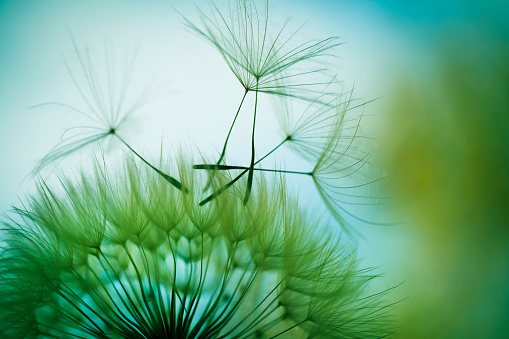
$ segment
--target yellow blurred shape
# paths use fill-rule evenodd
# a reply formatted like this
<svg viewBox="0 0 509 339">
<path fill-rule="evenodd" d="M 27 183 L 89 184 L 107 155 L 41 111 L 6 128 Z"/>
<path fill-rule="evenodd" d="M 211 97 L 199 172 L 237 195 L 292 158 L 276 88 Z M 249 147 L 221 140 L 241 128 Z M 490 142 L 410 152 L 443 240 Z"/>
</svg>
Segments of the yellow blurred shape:
<svg viewBox="0 0 509 339">
<path fill-rule="evenodd" d="M 415 235 L 411 264 L 402 267 L 410 292 L 407 299 L 399 305 L 400 328 L 399 337 L 406 338 L 509 338 L 509 76 L 509 49 L 507 44 L 483 41 L 463 42 L 439 53 L 440 57 L 430 68 L 428 75 L 404 80 L 397 85 L 389 115 L 389 127 L 385 132 L 384 149 L 392 179 L 390 187 L 408 227 L 414 228 Z"/>
</svg>

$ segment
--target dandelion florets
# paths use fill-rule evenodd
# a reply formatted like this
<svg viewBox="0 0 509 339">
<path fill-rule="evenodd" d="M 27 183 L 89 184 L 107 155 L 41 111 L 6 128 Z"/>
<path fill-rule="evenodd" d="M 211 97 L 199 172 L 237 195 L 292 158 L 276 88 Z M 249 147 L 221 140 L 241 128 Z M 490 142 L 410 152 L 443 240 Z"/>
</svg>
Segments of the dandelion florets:
<svg viewBox="0 0 509 339">
<path fill-rule="evenodd" d="M 341 243 L 337 234 L 307 217 L 293 198 L 289 198 L 283 182 L 270 185 L 264 180 L 254 183 L 253 198 L 245 207 L 234 191 L 200 210 L 193 196 L 193 189 L 201 190 L 206 178 L 199 178 L 183 160 L 176 161 L 180 180 L 187 185 L 188 191 L 178 190 L 149 168 L 140 166 L 130 158 L 120 170 L 109 171 L 97 165 L 93 176 L 82 174 L 77 180 L 63 179 L 58 191 L 41 182 L 38 191 L 4 223 L 4 241 L 0 266 L 0 336 L 5 337 L 113 338 L 218 338 L 327 337 L 336 338 L 383 337 L 391 331 L 381 303 L 366 291 L 367 282 L 374 277 L 358 269 L 354 252 Z M 217 175 L 212 185 L 221 185 L 222 177 Z"/>
</svg>

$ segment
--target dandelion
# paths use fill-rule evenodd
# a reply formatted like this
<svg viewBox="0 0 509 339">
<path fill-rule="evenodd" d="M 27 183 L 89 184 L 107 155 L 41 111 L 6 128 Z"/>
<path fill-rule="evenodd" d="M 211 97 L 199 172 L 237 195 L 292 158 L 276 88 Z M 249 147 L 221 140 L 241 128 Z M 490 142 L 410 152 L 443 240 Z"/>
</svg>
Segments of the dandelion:
<svg viewBox="0 0 509 339">
<path fill-rule="evenodd" d="M 50 188 L 41 180 L 37 193 L 28 197 L 24 205 L 4 223 L 4 240 L 0 268 L 0 336 L 9 338 L 36 337 L 71 338 L 269 338 L 292 336 L 298 338 L 382 338 L 394 331 L 386 311 L 391 308 L 380 303 L 381 294 L 368 294 L 367 285 L 375 276 L 359 268 L 354 251 L 343 245 L 336 231 L 332 232 L 322 223 L 309 217 L 288 194 L 283 181 L 274 186 L 261 179 L 255 183 L 252 199 L 244 206 L 237 190 L 227 192 L 204 209 L 197 208 L 192 195 L 200 191 L 208 176 L 199 177 L 180 159 L 174 168 L 179 168 L 179 178 L 189 189 L 185 191 L 168 184 L 155 172 L 129 159 L 120 171 L 107 171 L 105 167 L 96 166 L 94 176 L 82 175 L 77 180 L 61 179 L 61 191 Z M 212 185 L 226 179 L 217 174 Z"/>
<path fill-rule="evenodd" d="M 343 115 L 349 115 L 343 119 L 351 120 L 350 126 L 360 121 L 357 110 L 367 104 L 353 98 L 354 89 L 345 92 L 337 91 L 339 94 L 332 95 L 327 92 L 331 84 L 327 84 L 320 95 L 311 102 L 299 113 L 292 107 L 292 103 L 288 100 L 284 99 L 279 100 L 279 104 L 276 111 L 279 124 L 285 137 L 285 141 L 292 149 L 300 155 L 309 160 L 315 161 L 319 155 L 326 147 L 328 136 L 331 131 L 337 128 L 341 128 L 344 130 L 343 126 L 337 124 L 337 120 L 342 118 Z"/>
<path fill-rule="evenodd" d="M 265 5 L 265 12 L 261 13 L 252 0 L 239 0 L 230 6 L 229 14 L 224 13 L 215 6 L 212 14 L 208 15 L 200 10 L 199 16 L 202 28 L 185 18 L 186 24 L 191 30 L 210 43 L 218 50 L 230 69 L 242 85 L 245 91 L 226 138 L 220 156 L 216 164 L 220 165 L 226 153 L 228 141 L 244 101 L 249 92 L 255 92 L 255 101 L 251 142 L 251 160 L 244 203 L 247 203 L 250 196 L 255 158 L 255 130 L 258 105 L 258 93 L 265 93 L 273 95 L 309 100 L 309 93 L 316 93 L 316 87 L 324 83 L 319 81 L 309 81 L 310 77 L 324 71 L 322 67 L 310 67 L 309 61 L 314 61 L 328 55 L 330 50 L 339 45 L 337 38 L 333 37 L 316 41 L 307 41 L 303 43 L 295 43 L 297 31 L 286 35 L 286 24 L 279 28 L 272 37 L 269 25 L 268 0 Z M 308 67 L 303 67 L 304 62 Z"/>
<path fill-rule="evenodd" d="M 38 172 L 50 165 L 54 165 L 70 155 L 89 146 L 102 142 L 113 137 L 118 140 L 136 156 L 169 182 L 176 187 L 181 188 L 180 183 L 172 177 L 162 172 L 146 160 L 138 153 L 121 137 L 120 133 L 133 115 L 143 107 L 159 98 L 161 94 L 150 85 L 145 87 L 140 93 L 133 93 L 130 87 L 136 58 L 136 52 L 126 53 L 127 57 L 121 62 L 115 59 L 111 46 L 106 42 L 104 49 L 103 67 L 98 69 L 97 65 L 98 61 L 92 57 L 88 47 L 81 52 L 73 38 L 74 48 L 80 71 L 80 78 L 68 64 L 67 69 L 73 83 L 83 102 L 84 107 L 76 107 L 71 105 L 59 103 L 47 103 L 42 105 L 53 105 L 60 106 L 85 118 L 88 124 L 84 126 L 77 126 L 67 130 L 62 141 L 47 154 L 36 166 L 35 170 Z"/>
<path fill-rule="evenodd" d="M 315 65 L 339 43 L 336 38 L 297 43 L 297 31 L 287 34 L 287 25 L 272 31 L 268 15 L 268 1 L 262 14 L 251 0 L 236 0 L 227 15 L 215 7 L 210 17 L 200 11 L 201 28 L 186 19 L 188 27 L 216 47 L 245 90 L 217 164 L 195 164 L 182 155 L 175 160 L 161 161 L 157 167 L 147 161 L 124 140 L 120 132 L 135 111 L 158 95 L 150 86 L 136 97 L 129 90 L 135 56 L 127 58 L 117 79 L 117 66 L 107 45 L 104 70 L 95 65 L 88 50 L 75 50 L 83 80 L 69 72 L 84 103 L 84 108 L 61 105 L 85 117 L 92 125 L 77 127 L 38 164 L 37 171 L 95 143 L 114 138 L 130 151 L 130 156 L 120 168 L 97 163 L 92 174 L 83 173 L 72 178 L 60 174 L 60 189 L 51 188 L 41 177 L 34 194 L 28 196 L 3 222 L 0 264 L 0 337 L 103 338 L 383 338 L 395 331 L 389 313 L 392 307 L 381 300 L 388 290 L 373 294 L 368 286 L 377 275 L 359 265 L 354 248 L 345 245 L 340 236 L 342 230 L 329 227 L 328 222 L 311 217 L 290 193 L 282 177 L 286 173 L 306 175 L 312 178 L 326 206 L 346 230 L 352 218 L 366 221 L 348 207 L 375 202 L 363 189 L 378 181 L 369 176 L 372 139 L 360 135 L 361 105 L 353 105 L 351 94 L 331 95 L 336 79 L 325 82 L 313 81 L 325 70 Z M 264 93 L 285 100 L 303 99 L 310 106 L 300 115 L 290 109 L 279 112 L 285 139 L 261 158 L 255 160 L 255 132 L 259 98 Z M 248 92 L 255 94 L 251 135 L 251 159 L 249 167 L 222 164 L 230 135 Z M 254 168 L 286 143 L 315 165 L 310 171 Z M 272 182 L 261 175 L 254 178 L 255 171 L 276 173 Z M 232 176 L 229 170 L 242 170 L 238 176 Z M 213 192 L 203 200 L 203 192 Z"/>
<path fill-rule="evenodd" d="M 328 135 L 324 146 L 318 157 L 313 169 L 309 174 L 312 178 L 317 190 L 325 204 L 338 223 L 348 230 L 352 229 L 351 225 L 356 221 L 372 224 L 385 225 L 392 224 L 381 219 L 385 217 L 382 209 L 378 208 L 387 205 L 389 199 L 379 195 L 380 189 L 379 185 L 386 176 L 380 167 L 369 161 L 377 146 L 376 140 L 361 134 L 361 123 L 363 114 L 355 111 L 363 106 L 350 107 L 350 101 L 337 106 L 338 111 L 335 122 Z M 366 205 L 370 207 L 369 211 L 365 209 Z"/>
<path fill-rule="evenodd" d="M 310 172 L 301 172 L 280 170 L 277 172 L 286 172 L 302 174 L 310 176 L 325 204 L 338 223 L 348 230 L 352 229 L 351 224 L 354 219 L 367 223 L 377 224 L 382 222 L 375 220 L 370 220 L 360 214 L 367 214 L 365 209 L 359 212 L 355 211 L 355 207 L 383 205 L 387 203 L 387 199 L 379 196 L 379 190 L 376 186 L 384 177 L 379 167 L 373 163 L 370 159 L 377 146 L 377 140 L 373 138 L 362 134 L 361 128 L 364 107 L 368 103 L 353 99 L 353 89 L 348 92 L 342 93 L 326 103 L 314 102 L 310 103 L 302 113 L 294 120 L 294 114 L 288 113 L 287 100 L 283 101 L 283 109 L 279 111 L 279 122 L 286 136 L 285 141 L 299 154 L 316 164 Z"/>
<path fill-rule="evenodd" d="M 297 31 L 287 34 L 286 23 L 280 29 L 273 30 L 270 26 L 268 7 L 268 0 L 263 12 L 259 11 L 254 2 L 250 0 L 239 0 L 229 7 L 229 13 L 224 12 L 215 6 L 211 14 L 206 14 L 199 9 L 199 18 L 203 27 L 199 27 L 184 17 L 186 25 L 199 36 L 214 46 L 221 55 L 235 76 L 247 92 L 251 91 L 304 99 L 308 99 L 306 88 L 318 86 L 322 83 L 312 83 L 305 81 L 311 74 L 323 72 L 324 68 L 311 67 L 307 62 L 307 68 L 302 66 L 304 62 L 317 59 L 329 55 L 330 50 L 339 45 L 338 38 L 332 37 L 322 40 L 297 43 Z M 276 32 L 271 36 L 271 30 Z"/>
<path fill-rule="evenodd" d="M 379 185 L 385 177 L 379 167 L 370 160 L 377 146 L 377 139 L 361 134 L 361 124 L 365 102 L 360 103 L 352 99 L 353 90 L 342 94 L 326 103 L 316 101 L 309 104 L 296 119 L 292 119 L 285 108 L 286 101 L 283 101 L 283 109 L 278 118 L 286 136 L 280 143 L 264 156 L 257 160 L 254 164 L 258 164 L 282 146 L 286 144 L 299 154 L 315 164 L 311 170 L 298 170 L 254 168 L 254 171 L 307 176 L 311 178 L 320 196 L 331 214 L 342 228 L 349 232 L 354 230 L 353 226 L 358 220 L 364 223 L 385 225 L 391 223 L 381 220 L 383 212 L 380 207 L 386 206 L 390 199 L 379 196 Z M 249 171 L 249 167 L 241 166 L 203 164 L 193 166 L 197 169 L 234 170 L 243 170 L 240 174 L 227 184 L 214 192 L 200 203 L 204 204 L 210 201 L 230 187 Z M 375 215 L 368 219 L 368 212 Z M 371 211 L 365 209 L 369 206 Z"/>
</svg>

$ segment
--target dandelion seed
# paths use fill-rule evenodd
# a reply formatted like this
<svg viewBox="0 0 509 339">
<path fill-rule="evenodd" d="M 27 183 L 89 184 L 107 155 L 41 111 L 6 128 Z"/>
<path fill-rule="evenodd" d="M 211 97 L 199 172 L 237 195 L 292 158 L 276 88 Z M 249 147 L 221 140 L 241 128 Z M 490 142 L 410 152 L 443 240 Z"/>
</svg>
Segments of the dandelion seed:
<svg viewBox="0 0 509 339">
<path fill-rule="evenodd" d="M 338 235 L 316 220 L 311 220 L 287 194 L 284 182 L 273 187 L 264 180 L 254 182 L 252 199 L 244 207 L 234 190 L 200 212 L 191 207 L 193 183 L 203 183 L 208 176 L 199 177 L 180 161 L 176 165 L 180 170 L 180 179 L 190 188 L 186 192 L 167 184 L 161 189 L 161 178 L 153 171 L 129 160 L 121 171 L 109 171 L 98 166 L 93 177 L 82 175 L 77 182 L 63 178 L 60 193 L 41 182 L 39 189 L 14 216 L 4 222 L 4 243 L 0 265 L 0 333 L 1 337 L 110 338 L 238 338 L 258 337 L 335 338 L 384 337 L 394 331 L 385 307 L 378 298 L 385 293 L 372 295 L 366 292 L 367 283 L 375 277 L 357 268 L 355 253 L 340 243 Z"/>
<path fill-rule="evenodd" d="M 260 13 L 253 1 L 240 0 L 230 7 L 229 14 L 224 14 L 215 6 L 210 17 L 200 10 L 200 18 L 203 29 L 184 18 L 187 26 L 194 32 L 214 46 L 221 54 L 231 70 L 245 89 L 244 95 L 231 125 L 217 163 L 219 165 L 224 158 L 229 138 L 246 96 L 250 91 L 254 91 L 256 96 L 255 101 L 251 142 L 251 160 L 244 201 L 245 205 L 249 199 L 253 180 L 253 171 L 255 159 L 255 131 L 258 102 L 258 93 L 264 93 L 281 96 L 309 100 L 309 94 L 316 94 L 316 87 L 323 84 L 323 82 L 308 81 L 310 77 L 324 71 L 322 68 L 311 67 L 307 61 L 316 60 L 328 55 L 330 50 L 339 45 L 338 39 L 333 37 L 317 41 L 309 41 L 302 43 L 296 43 L 296 32 L 286 35 L 286 24 L 277 30 L 274 37 L 270 36 L 268 8 L 268 1 L 265 5 L 265 13 Z M 308 68 L 302 66 L 305 62 Z"/>
<path fill-rule="evenodd" d="M 124 60 L 124 68 L 121 73 L 120 79 L 118 79 L 118 69 L 114 60 L 110 46 L 106 43 L 103 63 L 104 67 L 98 68 L 99 62 L 92 57 L 88 47 L 81 51 L 73 39 L 73 41 L 76 57 L 79 69 L 77 74 L 67 62 L 66 66 L 73 83 L 83 102 L 83 107 L 78 107 L 66 104 L 56 103 L 48 103 L 42 105 L 54 105 L 63 107 L 84 117 L 90 125 L 86 126 L 79 126 L 68 130 L 61 143 L 39 162 L 36 169 L 40 170 L 61 160 L 72 153 L 117 133 L 128 120 L 135 110 L 143 105 L 146 99 L 142 95 L 126 108 L 125 101 L 128 91 L 135 59 L 135 54 L 130 52 L 129 57 Z"/>
<path fill-rule="evenodd" d="M 354 230 L 353 225 L 359 221 L 372 224 L 387 225 L 392 223 L 382 220 L 381 207 L 385 207 L 390 199 L 380 196 L 379 184 L 386 176 L 378 166 L 369 160 L 377 147 L 377 141 L 373 138 L 362 135 L 360 128 L 365 103 L 354 103 L 351 92 L 339 96 L 325 104 L 316 102 L 311 103 L 293 123 L 287 114 L 281 114 L 280 119 L 286 138 L 266 155 L 254 163 L 256 165 L 284 144 L 290 144 L 295 151 L 316 164 L 310 171 L 297 171 L 282 169 L 253 168 L 253 171 L 303 175 L 311 177 L 324 203 L 341 227 L 349 232 Z M 221 171 L 232 170 L 243 170 L 237 177 L 205 199 L 202 204 L 210 201 L 230 187 L 250 170 L 250 167 L 225 165 L 204 165 L 194 165 L 195 169 L 212 169 Z"/>
<path fill-rule="evenodd" d="M 362 135 L 361 130 L 361 124 L 363 113 L 357 111 L 363 109 L 363 105 L 352 106 L 349 100 L 336 106 L 336 112 L 333 125 L 328 134 L 322 149 L 318 156 L 314 167 L 310 174 L 320 195 L 331 213 L 339 223 L 347 230 L 351 230 L 354 220 L 367 223 L 384 225 L 390 223 L 380 222 L 381 215 L 376 207 L 386 205 L 388 199 L 379 196 L 379 184 L 385 177 L 380 168 L 370 161 L 377 145 L 376 140 Z M 374 214 L 373 220 L 368 218 L 368 214 Z M 366 205 L 372 210 L 366 210 Z"/>
<path fill-rule="evenodd" d="M 339 45 L 338 38 L 333 37 L 321 40 L 298 43 L 296 35 L 298 31 L 287 34 L 287 23 L 278 29 L 274 30 L 270 27 L 268 7 L 268 2 L 266 2 L 264 11 L 259 11 L 254 2 L 250 0 L 239 0 L 230 5 L 229 13 L 224 12 L 214 5 L 210 15 L 199 10 L 199 18 L 203 27 L 201 28 L 184 17 L 186 25 L 200 37 L 212 44 L 220 53 L 229 67 L 246 91 L 254 91 L 308 100 L 308 93 L 315 93 L 312 89 L 323 84 L 323 82 L 309 82 L 310 75 L 323 72 L 323 68 L 312 67 L 308 62 L 303 68 L 305 62 L 319 59 L 325 56 L 330 56 L 329 51 Z M 272 37 L 271 31 L 275 31 Z"/>
<path fill-rule="evenodd" d="M 353 98 L 353 89 L 349 91 L 333 95 L 327 92 L 330 84 L 324 88 L 323 93 L 311 102 L 299 113 L 293 108 L 290 101 L 283 98 L 278 101 L 279 105 L 276 111 L 279 124 L 285 136 L 285 143 L 300 155 L 309 160 L 315 161 L 326 146 L 327 142 L 327 138 L 331 130 L 335 128 L 343 128 L 343 126 L 337 124 L 338 115 L 348 115 L 348 119 L 353 119 L 353 121 L 358 121 L 358 117 L 343 111 L 342 107 L 349 111 L 362 107 L 366 103 L 356 103 Z"/>
<path fill-rule="evenodd" d="M 81 72 L 79 78 L 68 64 L 67 66 L 68 72 L 84 104 L 82 108 L 60 103 L 50 103 L 42 105 L 54 105 L 62 107 L 80 115 L 86 119 L 89 125 L 85 126 L 79 126 L 68 129 L 64 135 L 63 140 L 46 155 L 36 166 L 35 171 L 39 172 L 50 165 L 56 165 L 60 161 L 78 151 L 113 137 L 118 140 L 134 154 L 171 184 L 180 189 L 181 185 L 178 181 L 162 172 L 147 161 L 130 146 L 120 135 L 123 128 L 128 124 L 129 120 L 138 110 L 157 99 L 161 96 L 160 90 L 155 89 L 153 83 L 148 85 L 138 94 L 133 94 L 130 88 L 136 56 L 136 52 L 128 53 L 126 59 L 119 63 L 115 58 L 111 47 L 107 42 L 105 46 L 103 67 L 97 68 L 98 61 L 93 58 L 88 48 L 81 51 L 73 39 L 77 61 Z"/>
</svg>

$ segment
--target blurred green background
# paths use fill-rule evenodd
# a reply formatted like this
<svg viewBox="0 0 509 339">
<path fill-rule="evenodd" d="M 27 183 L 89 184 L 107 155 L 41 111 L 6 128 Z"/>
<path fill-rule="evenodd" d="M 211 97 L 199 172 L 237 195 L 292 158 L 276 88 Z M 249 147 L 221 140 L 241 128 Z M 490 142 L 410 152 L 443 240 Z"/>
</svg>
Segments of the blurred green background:
<svg viewBox="0 0 509 339">
<path fill-rule="evenodd" d="M 509 47 L 505 41 L 484 34 L 472 35 L 450 31 L 450 41 L 439 41 L 437 50 L 425 74 L 414 75 L 409 71 L 399 75 L 387 110 L 383 154 L 393 176 L 391 183 L 398 206 L 408 225 L 415 230 L 414 239 L 415 247 L 410 254 L 413 262 L 405 267 L 412 292 L 399 310 L 401 317 L 401 336 L 411 338 L 505 338 L 509 336 L 509 241 L 509 178 Z"/>
<path fill-rule="evenodd" d="M 391 298 L 398 301 L 396 315 L 400 325 L 399 338 L 509 338 L 509 65 L 509 9 L 504 1 L 432 1 L 411 3 L 404 1 L 327 1 L 282 0 L 269 2 L 275 22 L 291 17 L 297 22 L 308 21 L 303 31 L 308 37 L 341 36 L 346 43 L 338 49 L 339 60 L 333 66 L 348 87 L 354 84 L 359 97 L 380 99 L 366 106 L 366 112 L 374 116 L 372 125 L 380 140 L 378 156 L 390 175 L 386 193 L 394 197 L 396 213 L 402 222 L 396 226 L 382 228 L 366 226 L 360 230 L 359 251 L 367 266 L 379 266 L 386 275 L 379 286 L 388 287 L 405 281 Z M 217 53 L 184 30 L 174 7 L 185 14 L 194 12 L 192 4 L 184 1 L 124 1 L 0 0 L 0 207 L 3 212 L 32 186 L 32 179 L 26 178 L 37 161 L 57 143 L 64 128 L 76 122 L 66 113 L 49 109 L 29 110 L 30 106 L 46 102 L 73 102 L 76 98 L 62 60 L 74 54 L 69 31 L 79 43 L 100 46 L 106 37 L 119 46 L 140 44 L 139 64 L 151 66 L 146 78 L 162 72 L 167 75 L 172 93 L 147 112 L 133 129 L 132 143 L 140 150 L 154 149 L 164 135 L 170 142 L 189 137 L 208 153 L 220 144 L 224 134 L 220 127 L 228 123 L 235 100 L 227 107 L 222 92 L 234 96 L 241 92 Z M 208 123 L 195 125 L 197 114 Z M 267 131 L 267 145 L 276 142 Z"/>
</svg>

